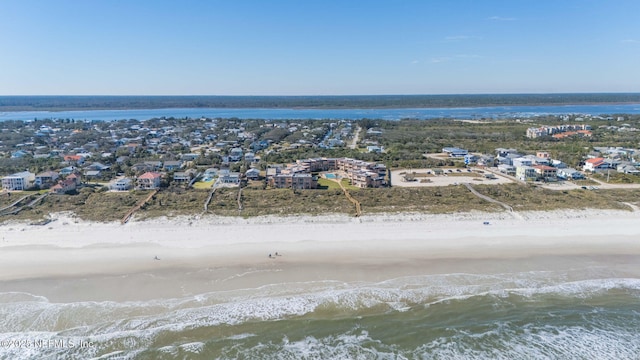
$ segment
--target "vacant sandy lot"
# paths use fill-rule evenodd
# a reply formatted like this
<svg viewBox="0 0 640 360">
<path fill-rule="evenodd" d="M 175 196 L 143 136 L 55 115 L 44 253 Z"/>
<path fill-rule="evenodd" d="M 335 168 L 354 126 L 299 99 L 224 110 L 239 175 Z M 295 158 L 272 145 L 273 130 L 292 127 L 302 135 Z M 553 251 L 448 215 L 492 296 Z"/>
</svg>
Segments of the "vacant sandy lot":
<svg viewBox="0 0 640 360">
<path fill-rule="evenodd" d="M 392 186 L 405 187 L 440 186 L 456 185 L 461 183 L 482 184 L 499 184 L 510 183 L 514 181 L 499 175 L 495 175 L 496 179 L 488 179 L 483 176 L 489 172 L 483 174 L 475 172 L 468 172 L 467 170 L 452 168 L 441 168 L 445 172 L 441 175 L 434 175 L 433 169 L 409 169 L 395 170 L 391 172 L 391 178 Z M 404 181 L 405 174 L 414 173 L 416 181 Z"/>
</svg>

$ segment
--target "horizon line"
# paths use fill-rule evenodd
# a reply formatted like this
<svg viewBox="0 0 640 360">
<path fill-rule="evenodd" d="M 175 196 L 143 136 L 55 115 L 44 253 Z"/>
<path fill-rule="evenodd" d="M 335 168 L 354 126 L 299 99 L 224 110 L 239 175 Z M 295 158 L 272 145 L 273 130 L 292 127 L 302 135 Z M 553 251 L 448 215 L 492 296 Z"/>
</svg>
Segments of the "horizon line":
<svg viewBox="0 0 640 360">
<path fill-rule="evenodd" d="M 421 93 L 403 94 L 399 93 L 379 94 L 300 94 L 296 95 L 286 94 L 271 95 L 249 94 L 242 95 L 196 94 L 102 94 L 33 94 L 29 95 L 23 94 L 0 94 L 0 97 L 138 97 L 232 97 L 348 97 L 371 96 L 473 96 L 496 95 L 552 95 L 607 94 L 640 94 L 640 91 L 606 91 L 602 92 L 596 91 L 591 92 L 514 92 L 502 93 L 498 92 L 476 93 Z"/>
</svg>

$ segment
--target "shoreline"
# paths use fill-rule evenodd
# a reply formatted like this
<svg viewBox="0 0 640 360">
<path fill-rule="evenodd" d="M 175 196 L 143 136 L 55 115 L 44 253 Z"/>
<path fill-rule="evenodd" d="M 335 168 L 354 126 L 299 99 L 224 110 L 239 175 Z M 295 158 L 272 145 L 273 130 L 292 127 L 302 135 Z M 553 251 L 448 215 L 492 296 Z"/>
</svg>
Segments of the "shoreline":
<svg viewBox="0 0 640 360">
<path fill-rule="evenodd" d="M 131 222 L 125 225 L 117 223 L 94 223 L 78 221 L 68 214 L 51 214 L 56 220 L 45 226 L 11 223 L 0 226 L 3 238 L 0 244 L 0 282 L 44 278 L 57 278 L 105 275 L 121 275 L 172 270 L 234 269 L 232 273 L 244 269 L 267 270 L 275 268 L 300 271 L 302 275 L 293 277 L 303 281 L 305 269 L 313 269 L 306 278 L 319 280 L 330 274 L 341 275 L 332 268 L 352 269 L 406 269 L 395 273 L 409 274 L 432 263 L 458 263 L 489 260 L 504 261 L 550 256 L 640 256 L 640 242 L 636 240 L 640 234 L 640 212 L 608 210 L 584 210 L 518 213 L 521 218 L 513 218 L 510 213 L 463 213 L 442 215 L 420 214 L 400 214 L 372 215 L 355 218 L 344 215 L 314 217 L 310 216 L 242 218 L 206 217 L 199 219 L 188 217 Z M 257 282 L 248 282 L 244 285 L 260 285 L 267 277 Z M 371 278 L 363 273 L 361 279 Z M 274 256 L 277 251 L 284 256 Z"/>
</svg>

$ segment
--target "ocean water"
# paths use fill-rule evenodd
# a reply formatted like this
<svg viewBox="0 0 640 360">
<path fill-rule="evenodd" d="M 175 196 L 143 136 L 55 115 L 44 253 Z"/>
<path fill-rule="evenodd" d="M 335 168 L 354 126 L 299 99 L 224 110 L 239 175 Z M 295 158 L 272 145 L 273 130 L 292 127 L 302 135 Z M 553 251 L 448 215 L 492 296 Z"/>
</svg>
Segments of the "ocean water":
<svg viewBox="0 0 640 360">
<path fill-rule="evenodd" d="M 50 299 L 45 294 L 73 292 L 84 286 L 77 278 L 39 283 L 34 292 L 8 291 L 12 284 L 0 285 L 0 359 L 429 359 L 638 359 L 640 354 L 640 280 L 636 266 L 638 256 L 584 261 L 572 259 L 565 268 L 503 272 L 418 274 L 373 282 L 326 280 L 283 283 L 240 289 L 213 291 L 170 297 L 159 297 L 135 301 Z M 158 274 L 138 274 L 121 280 L 138 284 L 144 278 Z M 98 277 L 91 281 L 109 280 Z"/>
<path fill-rule="evenodd" d="M 0 112 L 0 121 L 13 120 L 28 120 L 52 118 L 61 119 L 92 120 L 109 121 L 127 119 L 147 120 L 152 118 L 169 117 L 183 118 L 187 117 L 196 119 L 201 117 L 218 118 L 261 119 L 279 120 L 286 119 L 348 119 L 355 120 L 365 118 L 391 120 L 397 120 L 406 118 L 417 119 L 450 118 L 460 119 L 501 118 L 525 118 L 540 115 L 584 114 L 597 115 L 626 114 L 640 114 L 640 104 L 599 104 L 595 105 L 555 105 L 533 106 L 498 106 L 476 107 L 442 108 L 391 108 L 369 109 L 295 109 L 273 108 L 190 108 L 149 109 L 109 110 L 68 111 L 51 112 L 47 111 L 34 111 Z"/>
</svg>

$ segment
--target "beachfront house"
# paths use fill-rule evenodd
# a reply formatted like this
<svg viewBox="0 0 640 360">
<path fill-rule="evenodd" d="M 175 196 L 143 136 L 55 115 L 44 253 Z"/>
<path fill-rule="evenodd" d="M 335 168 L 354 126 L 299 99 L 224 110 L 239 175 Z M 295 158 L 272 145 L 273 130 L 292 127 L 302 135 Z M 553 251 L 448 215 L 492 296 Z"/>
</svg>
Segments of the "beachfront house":
<svg viewBox="0 0 640 360">
<path fill-rule="evenodd" d="M 10 191 L 16 191 L 25 190 L 30 187 L 31 187 L 35 180 L 35 174 L 28 171 L 21 172 L 6 176 L 2 178 L 2 189 Z"/>
<path fill-rule="evenodd" d="M 145 190 L 159 189 L 162 175 L 156 172 L 147 172 L 137 178 L 137 185 L 138 189 Z"/>
<path fill-rule="evenodd" d="M 173 174 L 173 178 L 174 182 L 181 183 L 189 183 L 195 176 L 196 175 L 195 170 L 191 169 L 190 169 L 186 171 L 176 172 Z"/>
<path fill-rule="evenodd" d="M 57 172 L 53 171 L 47 171 L 38 174 L 35 176 L 35 180 L 34 184 L 41 188 L 46 188 L 51 186 L 54 185 L 60 175 Z"/>
<path fill-rule="evenodd" d="M 50 189 L 52 193 L 60 195 L 68 193 L 76 190 L 77 188 L 77 183 L 75 179 L 76 178 L 72 178 L 68 177 L 67 178 L 59 182 Z"/>
<path fill-rule="evenodd" d="M 109 189 L 113 191 L 127 191 L 132 189 L 133 187 L 133 181 L 129 178 L 123 178 L 115 179 L 109 183 Z"/>
<path fill-rule="evenodd" d="M 231 172 L 228 170 L 221 170 L 220 169 L 218 182 L 221 184 L 230 185 L 234 186 L 240 184 L 240 173 L 236 172 Z"/>
</svg>

